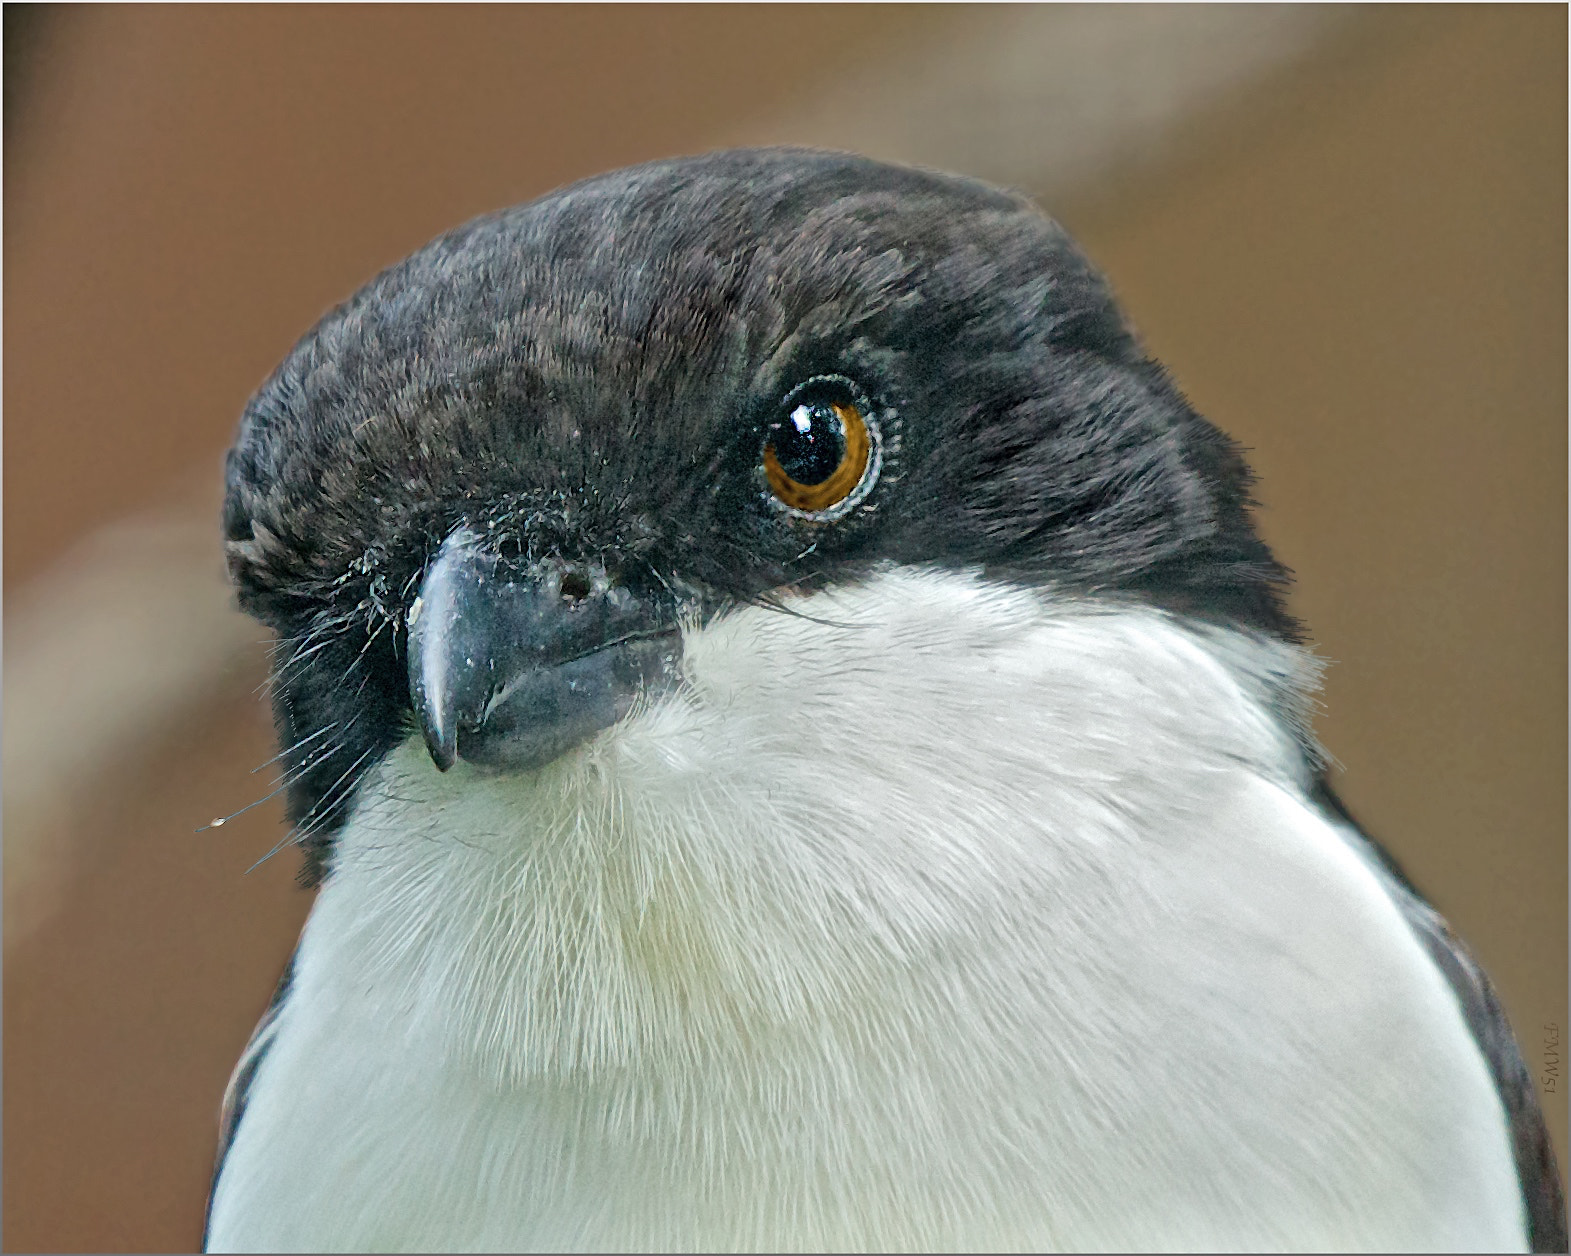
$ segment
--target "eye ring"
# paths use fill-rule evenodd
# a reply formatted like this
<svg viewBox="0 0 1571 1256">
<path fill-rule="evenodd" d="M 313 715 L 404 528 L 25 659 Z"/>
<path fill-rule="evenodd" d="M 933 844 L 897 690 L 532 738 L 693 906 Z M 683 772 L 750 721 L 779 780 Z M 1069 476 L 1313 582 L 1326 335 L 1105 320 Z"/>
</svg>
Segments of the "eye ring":
<svg viewBox="0 0 1571 1256">
<path fill-rule="evenodd" d="M 790 391 L 780 405 L 780 417 L 767 428 L 760 458 L 761 476 L 771 505 L 791 517 L 819 522 L 842 518 L 864 501 L 876 482 L 882 464 L 882 435 L 870 403 L 853 381 L 841 376 L 828 375 L 811 378 Z"/>
</svg>

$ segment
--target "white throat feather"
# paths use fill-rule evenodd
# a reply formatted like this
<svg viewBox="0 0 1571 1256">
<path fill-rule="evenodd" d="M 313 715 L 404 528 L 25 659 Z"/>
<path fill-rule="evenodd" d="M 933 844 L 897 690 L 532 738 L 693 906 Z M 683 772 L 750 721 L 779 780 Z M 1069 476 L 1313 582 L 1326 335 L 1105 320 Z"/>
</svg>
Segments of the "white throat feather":
<svg viewBox="0 0 1571 1256">
<path fill-rule="evenodd" d="M 355 1221 L 337 1219 L 350 1241 L 471 1246 L 1327 1247 L 1438 1240 L 1520 1243 L 1509 1154 L 1487 1074 L 1442 983 L 1367 864 L 1304 803 L 1313 769 L 1303 718 L 1318 678 L 1313 656 L 1281 641 L 1192 624 L 1151 608 L 1111 606 L 988 583 L 975 575 L 893 569 L 801 601 L 793 614 L 748 607 L 686 634 L 686 686 L 536 774 L 492 777 L 463 766 L 439 775 L 413 737 L 367 779 L 298 955 L 294 1046 L 284 1023 L 266 1068 L 283 1076 L 293 1052 L 357 1056 L 355 1086 L 394 1096 L 401 1164 L 452 1142 L 411 1205 L 354 1168 Z M 363 1115 L 352 1117 L 355 1165 L 385 1160 Z M 237 1170 L 270 1117 L 250 1115 L 225 1172 Z"/>
</svg>

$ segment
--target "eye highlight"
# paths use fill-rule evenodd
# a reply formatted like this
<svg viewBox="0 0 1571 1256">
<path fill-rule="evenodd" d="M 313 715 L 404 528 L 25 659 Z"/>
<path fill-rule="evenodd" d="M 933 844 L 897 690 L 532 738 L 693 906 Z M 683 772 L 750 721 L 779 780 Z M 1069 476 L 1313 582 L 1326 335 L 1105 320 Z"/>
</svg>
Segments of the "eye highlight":
<svg viewBox="0 0 1571 1256">
<path fill-rule="evenodd" d="M 877 476 L 879 460 L 878 435 L 849 383 L 832 376 L 806 382 L 789 395 L 783 407 L 784 414 L 768 428 L 762 458 L 764 476 L 775 502 L 797 517 L 824 519 L 840 517 L 866 496 Z"/>
</svg>

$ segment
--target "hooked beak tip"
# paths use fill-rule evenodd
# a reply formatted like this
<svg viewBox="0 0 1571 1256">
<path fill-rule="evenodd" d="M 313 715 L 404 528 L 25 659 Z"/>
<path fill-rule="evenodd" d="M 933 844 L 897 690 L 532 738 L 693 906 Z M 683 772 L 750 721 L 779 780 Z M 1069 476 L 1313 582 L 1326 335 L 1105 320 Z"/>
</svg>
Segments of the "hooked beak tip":
<svg viewBox="0 0 1571 1256">
<path fill-rule="evenodd" d="M 439 731 L 428 724 L 423 729 L 425 744 L 432 760 L 438 770 L 445 773 L 453 766 L 457 759 L 456 737 L 451 729 Z"/>
</svg>

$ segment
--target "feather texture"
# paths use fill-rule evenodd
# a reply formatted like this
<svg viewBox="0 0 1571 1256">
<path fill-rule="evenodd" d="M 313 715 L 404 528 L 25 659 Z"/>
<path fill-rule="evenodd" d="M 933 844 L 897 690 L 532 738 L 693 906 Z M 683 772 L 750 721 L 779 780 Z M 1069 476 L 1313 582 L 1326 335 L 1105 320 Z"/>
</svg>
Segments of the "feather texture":
<svg viewBox="0 0 1571 1256">
<path fill-rule="evenodd" d="M 1276 638 L 1187 623 L 1165 612 L 1019 589 L 960 572 L 887 569 L 777 611 L 741 609 L 688 632 L 686 686 L 536 774 L 437 773 L 416 740 L 399 747 L 366 779 L 299 951 L 295 976 L 214 1195 L 212 1250 L 429 1249 L 1524 1250 L 1525 1220 L 1503 1108 L 1455 998 L 1392 899 L 1389 882 L 1311 803 L 1314 770 L 1295 720 L 1316 680 L 1313 658 Z"/>
</svg>

